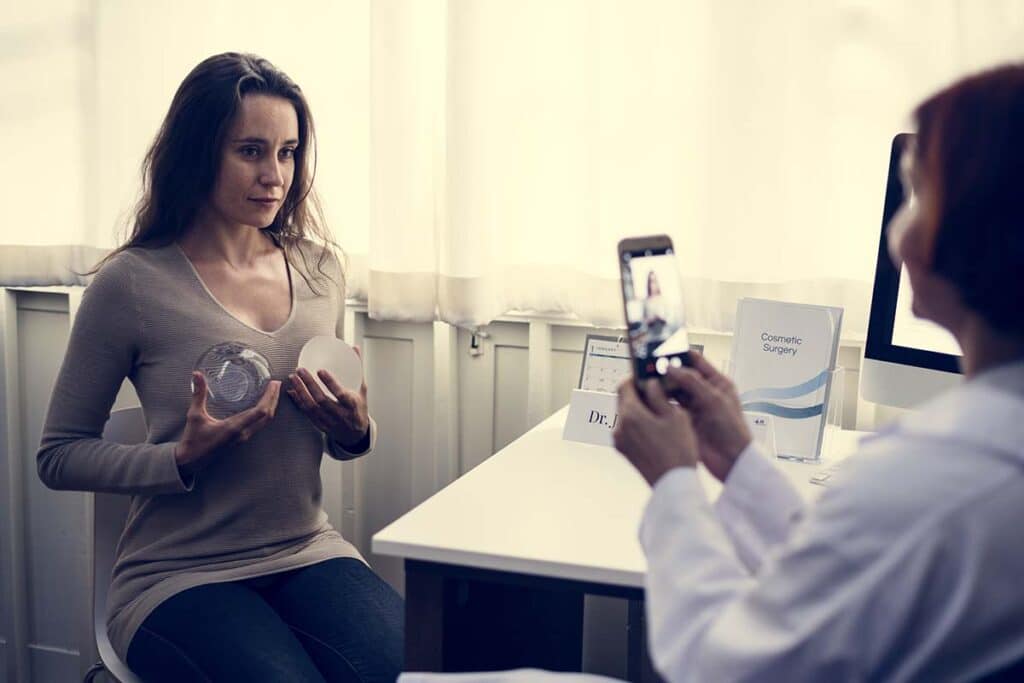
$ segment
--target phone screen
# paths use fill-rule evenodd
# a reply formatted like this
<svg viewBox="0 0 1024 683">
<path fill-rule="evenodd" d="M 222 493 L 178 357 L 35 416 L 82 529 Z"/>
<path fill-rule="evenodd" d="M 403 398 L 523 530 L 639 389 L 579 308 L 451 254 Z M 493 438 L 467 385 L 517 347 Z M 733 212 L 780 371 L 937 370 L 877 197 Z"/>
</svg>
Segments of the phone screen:
<svg viewBox="0 0 1024 683">
<path fill-rule="evenodd" d="M 620 252 L 621 270 L 628 338 L 635 364 L 637 379 L 665 374 L 669 366 L 689 365 L 688 352 L 690 348 L 686 326 L 678 265 L 671 245 Z"/>
</svg>

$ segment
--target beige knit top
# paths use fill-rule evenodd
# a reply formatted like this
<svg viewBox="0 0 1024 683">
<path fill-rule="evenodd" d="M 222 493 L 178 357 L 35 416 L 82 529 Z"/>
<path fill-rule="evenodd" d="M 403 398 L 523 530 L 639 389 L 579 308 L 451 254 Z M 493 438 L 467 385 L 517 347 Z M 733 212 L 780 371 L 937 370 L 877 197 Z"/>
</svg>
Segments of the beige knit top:
<svg viewBox="0 0 1024 683">
<path fill-rule="evenodd" d="M 341 335 L 345 305 L 340 287 L 327 280 L 314 283 L 318 296 L 300 275 L 301 259 L 292 259 L 292 310 L 286 322 L 274 332 L 263 332 L 237 319 L 215 299 L 181 249 L 175 244 L 157 249 L 131 248 L 104 264 L 84 293 L 52 396 L 37 458 L 40 478 L 50 488 L 131 494 L 130 512 L 118 548 L 107 605 L 109 634 L 115 649 L 124 659 L 133 635 L 151 611 L 168 597 L 197 585 L 259 576 L 339 557 L 361 558 L 357 550 L 329 525 L 321 504 L 320 463 L 324 451 L 341 460 L 357 457 L 326 438 L 284 394 L 270 423 L 246 442 L 224 448 L 190 483 L 183 482 L 173 456 L 175 443 L 182 435 L 191 396 L 189 376 L 197 360 L 208 348 L 225 341 L 238 341 L 261 353 L 270 363 L 271 379 L 284 380 L 295 369 L 301 348 L 312 335 Z M 145 445 L 120 445 L 100 438 L 112 404 L 125 376 L 133 383 L 144 412 L 149 436 Z M 323 268 L 341 283 L 339 262 L 332 257 Z M 305 242 L 299 247 L 315 265 L 319 248 Z M 370 450 L 376 441 L 376 427 L 371 419 Z"/>
</svg>

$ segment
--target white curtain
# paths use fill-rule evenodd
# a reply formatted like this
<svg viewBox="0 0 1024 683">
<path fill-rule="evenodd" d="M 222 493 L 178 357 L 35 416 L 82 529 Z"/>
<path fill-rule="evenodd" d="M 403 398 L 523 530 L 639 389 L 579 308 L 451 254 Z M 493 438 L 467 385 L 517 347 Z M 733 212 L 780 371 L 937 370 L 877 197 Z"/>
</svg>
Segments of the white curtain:
<svg viewBox="0 0 1024 683">
<path fill-rule="evenodd" d="M 76 278 L 69 268 L 86 269 L 102 252 L 88 244 L 85 219 L 93 196 L 86 187 L 90 163 L 84 84 L 90 56 L 89 39 L 90 18 L 84 0 L 55 3 L 3 3 L 0 7 L 0 82 L 3 86 L 3 96 L 0 100 L 0 145 L 5 161 L 0 166 L 0 198 L 4 209 L 0 221 L 0 284 L 70 284 Z"/>
<path fill-rule="evenodd" d="M 350 256 L 350 293 L 366 299 L 374 317 L 481 324 L 510 310 L 562 311 L 605 325 L 621 322 L 614 244 L 623 236 L 667 232 L 677 245 L 690 326 L 729 331 L 737 296 L 760 296 L 845 306 L 847 336 L 863 336 L 877 244 L 889 141 L 918 100 L 957 76 L 1024 54 L 1024 5 L 1013 0 L 862 0 L 749 2 L 745 0 L 307 0 L 296 2 L 151 2 L 67 0 L 80 50 L 78 123 L 59 128 L 64 153 L 32 158 L 31 173 L 4 168 L 14 178 L 36 184 L 19 220 L 0 231 L 0 245 L 59 244 L 110 247 L 136 194 L 139 162 L 181 78 L 202 57 L 227 49 L 257 51 L 288 71 L 309 95 L 320 136 L 317 182 L 336 236 Z M 56 184 L 75 198 L 55 216 L 44 210 Z M 37 71 L 23 79 L 38 98 L 51 94 L 47 73 Z M 0 268 L 11 263 L 12 246 L 0 247 Z M 35 118 L 16 135 L 49 127 Z"/>
<path fill-rule="evenodd" d="M 311 103 L 320 142 L 316 178 L 331 228 L 349 253 L 367 254 L 369 229 L 369 0 L 298 0 L 289 4 L 268 0 L 43 0 L 35 3 L 5 3 L 0 10 L 0 74 L 6 93 L 0 104 L 0 139 L 8 162 L 0 165 L 0 183 L 8 212 L 0 222 L 0 284 L 68 284 L 85 282 L 74 271 L 85 271 L 123 238 L 140 186 L 140 164 L 183 77 L 203 58 L 222 51 L 256 52 L 271 60 L 299 82 Z"/>
<path fill-rule="evenodd" d="M 614 244 L 623 236 L 661 232 L 672 235 L 683 273 L 688 322 L 698 328 L 730 330 L 737 296 L 761 296 L 845 306 L 848 335 L 864 333 L 878 239 L 889 144 L 893 134 L 906 129 L 908 112 L 923 96 L 967 71 L 1024 54 L 1024 10 L 1013 2 L 809 2 L 558 0 L 450 0 L 433 4 L 445 17 L 412 16 L 409 2 L 373 4 L 372 83 L 374 189 L 369 266 L 370 312 L 379 317 L 430 319 L 436 308 L 446 321 L 479 324 L 512 309 L 568 312 L 601 324 L 621 322 Z"/>
</svg>

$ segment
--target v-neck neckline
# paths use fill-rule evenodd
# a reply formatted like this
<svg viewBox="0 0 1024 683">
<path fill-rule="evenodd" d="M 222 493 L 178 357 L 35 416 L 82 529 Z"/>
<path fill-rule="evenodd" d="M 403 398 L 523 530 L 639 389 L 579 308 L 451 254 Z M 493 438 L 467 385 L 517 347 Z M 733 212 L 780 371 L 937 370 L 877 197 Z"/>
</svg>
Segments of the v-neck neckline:
<svg viewBox="0 0 1024 683">
<path fill-rule="evenodd" d="M 172 246 L 186 263 L 198 283 L 212 301 L 225 313 L 236 322 L 251 330 L 266 336 L 275 337 L 283 330 L 290 325 L 296 314 L 296 296 L 291 267 L 286 252 L 282 249 L 282 253 L 284 257 L 289 288 L 290 300 L 290 309 L 288 317 L 278 328 L 270 331 L 259 328 L 243 320 L 225 306 L 208 287 L 192 261 L 176 241 Z"/>
</svg>

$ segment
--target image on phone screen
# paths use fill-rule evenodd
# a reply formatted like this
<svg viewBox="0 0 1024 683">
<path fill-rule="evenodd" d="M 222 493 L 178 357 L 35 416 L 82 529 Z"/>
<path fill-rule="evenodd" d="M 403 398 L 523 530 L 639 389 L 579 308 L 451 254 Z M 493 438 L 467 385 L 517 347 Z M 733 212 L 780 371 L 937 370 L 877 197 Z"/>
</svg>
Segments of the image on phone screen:
<svg viewBox="0 0 1024 683">
<path fill-rule="evenodd" d="M 672 247 L 648 248 L 621 253 L 622 282 L 629 342 L 637 365 L 638 376 L 644 377 L 664 373 L 669 365 L 682 365 L 690 348 L 685 320 L 678 266 Z"/>
</svg>

